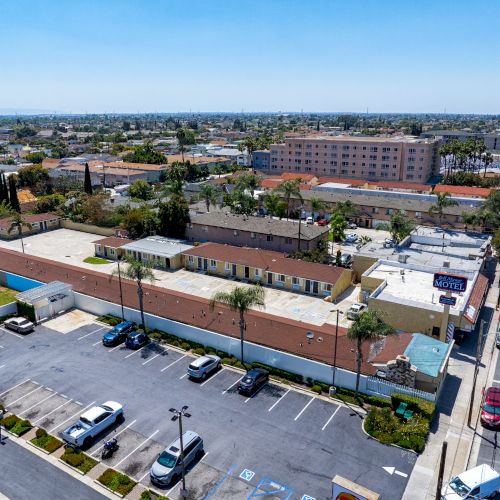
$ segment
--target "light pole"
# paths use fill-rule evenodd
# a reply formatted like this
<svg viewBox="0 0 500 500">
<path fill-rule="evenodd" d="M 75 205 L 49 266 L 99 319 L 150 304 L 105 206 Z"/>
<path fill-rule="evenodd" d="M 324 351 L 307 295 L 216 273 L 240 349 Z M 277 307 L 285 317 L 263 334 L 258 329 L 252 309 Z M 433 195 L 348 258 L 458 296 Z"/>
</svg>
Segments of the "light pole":
<svg viewBox="0 0 500 500">
<path fill-rule="evenodd" d="M 331 312 L 336 312 L 336 321 L 335 338 L 334 345 L 333 364 L 332 387 L 331 392 L 334 393 L 336 392 L 335 382 L 336 372 L 337 367 L 336 366 L 337 351 L 338 335 L 339 318 L 339 314 L 343 314 L 342 310 L 336 309 L 335 309 L 330 311 Z"/>
<path fill-rule="evenodd" d="M 118 275 L 119 283 L 120 297 L 122 321 L 124 321 L 124 312 L 123 299 L 122 284 L 121 277 L 120 264 L 122 257 L 121 255 L 117 256 Z"/>
<path fill-rule="evenodd" d="M 182 484 L 181 497 L 187 497 L 187 492 L 185 482 L 185 472 L 184 453 L 183 436 L 182 421 L 182 417 L 190 418 L 191 414 L 187 412 L 188 406 L 183 406 L 180 411 L 174 408 L 170 408 L 170 412 L 174 414 L 171 420 L 174 421 L 178 420 L 179 422 L 180 447 L 180 451 L 182 478 Z"/>
<path fill-rule="evenodd" d="M 297 250 L 300 251 L 301 241 L 301 222 L 302 214 L 304 206 L 300 204 L 299 209 L 299 217 L 298 240 L 298 246 Z"/>
</svg>

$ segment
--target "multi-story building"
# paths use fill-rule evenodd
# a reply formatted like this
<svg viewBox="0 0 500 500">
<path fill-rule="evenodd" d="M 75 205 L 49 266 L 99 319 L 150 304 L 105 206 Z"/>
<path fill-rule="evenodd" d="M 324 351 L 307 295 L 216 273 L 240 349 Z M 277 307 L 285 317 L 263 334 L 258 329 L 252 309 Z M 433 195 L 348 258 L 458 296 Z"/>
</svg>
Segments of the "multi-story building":
<svg viewBox="0 0 500 500">
<path fill-rule="evenodd" d="M 258 150 L 252 152 L 252 165 L 253 169 L 266 172 L 270 172 L 270 151 L 266 150 Z"/>
<path fill-rule="evenodd" d="M 455 139 L 463 142 L 469 138 L 473 138 L 484 139 L 485 145 L 488 150 L 500 150 L 500 134 L 475 132 L 444 130 L 429 130 L 421 134 L 421 137 L 426 138 L 432 138 L 436 137 L 442 140 L 443 142 L 448 143 Z"/>
<path fill-rule="evenodd" d="M 340 136 L 308 137 L 286 139 L 285 144 L 271 144 L 271 173 L 281 174 L 283 172 L 307 173 L 324 176 L 359 178 L 367 180 L 385 180 L 424 183 L 432 176 L 439 173 L 440 159 L 438 152 L 440 141 L 436 139 L 426 139 L 403 136 L 397 137 L 365 137 L 341 135 Z"/>
</svg>

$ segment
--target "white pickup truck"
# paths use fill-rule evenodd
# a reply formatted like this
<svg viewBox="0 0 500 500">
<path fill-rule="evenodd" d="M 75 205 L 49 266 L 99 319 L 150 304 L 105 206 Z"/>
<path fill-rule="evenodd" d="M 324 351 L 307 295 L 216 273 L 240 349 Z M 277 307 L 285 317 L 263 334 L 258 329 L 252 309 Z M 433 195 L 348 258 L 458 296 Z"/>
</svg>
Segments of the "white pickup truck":
<svg viewBox="0 0 500 500">
<path fill-rule="evenodd" d="M 123 421 L 124 417 L 122 404 L 112 401 L 108 401 L 100 405 L 93 407 L 81 415 L 78 421 L 62 432 L 62 437 L 65 442 L 71 445 L 84 448 L 90 447 L 95 437 L 113 424 L 118 422 Z"/>
</svg>

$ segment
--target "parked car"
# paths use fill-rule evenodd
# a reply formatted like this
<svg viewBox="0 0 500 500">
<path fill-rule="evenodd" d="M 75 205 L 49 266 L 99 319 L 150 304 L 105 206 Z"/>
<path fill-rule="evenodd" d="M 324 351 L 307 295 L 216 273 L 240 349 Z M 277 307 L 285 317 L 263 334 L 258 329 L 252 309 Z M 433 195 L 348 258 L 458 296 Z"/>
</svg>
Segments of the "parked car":
<svg viewBox="0 0 500 500">
<path fill-rule="evenodd" d="M 21 317 L 16 317 L 8 319 L 4 322 L 4 327 L 13 331 L 24 334 L 34 331 L 34 324 L 25 318 Z"/>
<path fill-rule="evenodd" d="M 361 303 L 355 303 L 348 309 L 346 314 L 348 319 L 353 320 L 354 320 L 362 313 L 366 311 L 368 307 L 367 304 Z"/>
<path fill-rule="evenodd" d="M 500 426 L 500 388 L 490 387 L 486 391 L 481 409 L 481 417 L 480 415 L 481 424 L 485 427 L 492 428 L 496 428 Z"/>
<path fill-rule="evenodd" d="M 150 472 L 150 478 L 153 483 L 159 486 L 165 486 L 171 483 L 175 483 L 181 475 L 182 468 L 182 463 L 180 459 L 181 445 L 179 437 L 168 447 L 161 453 L 151 467 Z M 204 453 L 204 444 L 202 439 L 197 433 L 188 430 L 183 433 L 184 463 L 185 467 L 189 466 L 194 460 L 202 457 Z"/>
<path fill-rule="evenodd" d="M 239 393 L 252 394 L 256 391 L 263 385 L 268 382 L 269 378 L 269 373 L 267 370 L 260 368 L 253 368 L 246 373 L 244 377 L 240 381 L 238 387 Z"/>
<path fill-rule="evenodd" d="M 206 379 L 207 376 L 218 369 L 221 363 L 221 357 L 214 355 L 206 355 L 200 357 L 196 359 L 189 365 L 187 370 L 189 377 L 197 379 Z"/>
<path fill-rule="evenodd" d="M 345 241 L 349 243 L 353 243 L 357 241 L 358 239 L 358 235 L 355 233 L 350 233 L 346 235 Z"/>
<path fill-rule="evenodd" d="M 310 225 L 314 224 L 314 220 L 313 217 L 309 216 L 306 219 L 306 224 L 310 224 Z"/>
<path fill-rule="evenodd" d="M 71 445 L 78 447 L 86 448 L 90 447 L 95 437 L 114 424 L 123 421 L 124 417 L 123 408 L 121 404 L 113 401 L 108 401 L 100 405 L 93 407 L 82 414 L 77 422 L 72 425 L 62 432 L 62 437 L 65 442 Z"/>
<path fill-rule="evenodd" d="M 328 220 L 326 219 L 320 219 L 317 221 L 317 225 L 320 226 L 327 226 L 328 224 Z"/>
<path fill-rule="evenodd" d="M 356 229 L 358 228 L 357 224 L 353 223 L 349 223 L 348 225 L 348 229 Z"/>
<path fill-rule="evenodd" d="M 125 341 L 127 337 L 128 333 L 132 332 L 134 326 L 133 322 L 126 321 L 117 325 L 111 330 L 103 335 L 102 341 L 103 345 L 108 346 L 114 346 L 119 344 Z"/>
<path fill-rule="evenodd" d="M 140 348 L 149 343 L 149 338 L 146 333 L 137 331 L 132 331 L 134 332 L 129 333 L 125 341 L 126 347 L 132 349 L 136 349 Z"/>
<path fill-rule="evenodd" d="M 473 499 L 477 499 L 494 497 L 500 489 L 500 475 L 490 466 L 485 463 L 453 477 L 441 490 L 441 500 L 459 500 L 467 498 Z"/>
<path fill-rule="evenodd" d="M 350 267 L 352 263 L 352 255 L 348 253 L 342 253 L 340 259 L 340 266 L 346 268 Z"/>
<path fill-rule="evenodd" d="M 496 342 L 496 347 L 499 348 L 500 348 L 500 332 L 496 335 L 495 344 Z"/>
<path fill-rule="evenodd" d="M 390 238 L 385 238 L 384 241 L 384 247 L 388 248 L 396 245 L 396 241 L 394 239 Z"/>
</svg>

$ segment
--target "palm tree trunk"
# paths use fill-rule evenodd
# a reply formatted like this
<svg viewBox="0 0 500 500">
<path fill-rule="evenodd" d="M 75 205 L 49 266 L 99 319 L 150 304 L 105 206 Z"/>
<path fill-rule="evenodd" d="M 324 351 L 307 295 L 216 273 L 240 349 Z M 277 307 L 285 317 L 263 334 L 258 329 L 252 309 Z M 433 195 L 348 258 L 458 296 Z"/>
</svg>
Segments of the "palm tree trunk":
<svg viewBox="0 0 500 500">
<path fill-rule="evenodd" d="M 245 324 L 244 315 L 242 311 L 240 311 L 240 319 L 239 323 L 240 329 L 240 342 L 241 340 L 240 348 L 240 352 L 241 362 L 244 367 L 244 334 Z"/>
<path fill-rule="evenodd" d="M 22 234 L 22 229 L 19 225 L 18 230 L 21 241 L 22 246 L 22 250 L 23 254 L 25 253 L 24 244 Z"/>
<path fill-rule="evenodd" d="M 137 293 L 138 295 L 140 311 L 141 316 L 142 324 L 144 328 L 144 331 L 146 331 L 145 318 L 144 318 L 143 297 L 143 290 L 141 281 L 137 281 L 138 286 Z"/>
<path fill-rule="evenodd" d="M 205 200 L 207 211 L 208 213 L 210 210 L 210 201 L 208 198 Z"/>
<path fill-rule="evenodd" d="M 356 379 L 356 384 L 355 397 L 358 396 L 361 371 L 361 366 L 362 358 L 361 349 L 362 347 L 361 338 L 358 338 L 357 342 L 356 361 L 357 368 Z"/>
</svg>

